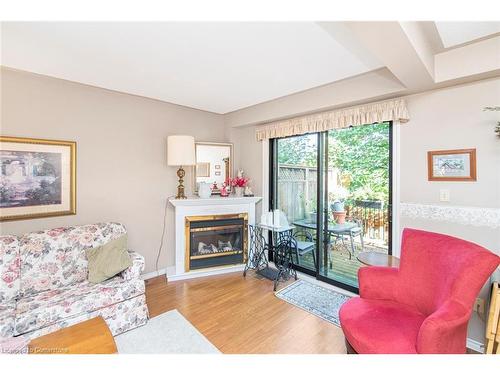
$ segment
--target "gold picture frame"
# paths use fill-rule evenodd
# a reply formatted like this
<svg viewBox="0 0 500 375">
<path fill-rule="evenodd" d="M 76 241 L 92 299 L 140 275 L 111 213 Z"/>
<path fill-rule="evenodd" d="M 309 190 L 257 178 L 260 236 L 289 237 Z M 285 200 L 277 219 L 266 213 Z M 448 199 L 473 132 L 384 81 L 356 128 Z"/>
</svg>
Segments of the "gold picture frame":
<svg viewBox="0 0 500 375">
<path fill-rule="evenodd" d="M 76 142 L 70 141 L 0 136 L 0 222 L 41 218 L 76 214 Z"/>
<path fill-rule="evenodd" d="M 198 175 L 198 167 L 195 168 L 193 175 L 193 190 L 196 194 L 198 191 L 198 182 L 206 182 L 213 186 L 214 182 L 218 185 L 216 189 L 212 188 L 212 194 L 220 194 L 220 189 L 225 181 L 233 177 L 233 143 L 209 142 L 195 142 L 195 153 L 196 165 L 203 163 L 210 163 L 210 169 L 214 169 L 209 171 L 209 176 L 204 176 Z M 225 155 L 214 159 L 203 158 L 202 151 L 208 149 L 216 149 Z M 228 191 L 232 188 L 228 187 Z"/>
</svg>

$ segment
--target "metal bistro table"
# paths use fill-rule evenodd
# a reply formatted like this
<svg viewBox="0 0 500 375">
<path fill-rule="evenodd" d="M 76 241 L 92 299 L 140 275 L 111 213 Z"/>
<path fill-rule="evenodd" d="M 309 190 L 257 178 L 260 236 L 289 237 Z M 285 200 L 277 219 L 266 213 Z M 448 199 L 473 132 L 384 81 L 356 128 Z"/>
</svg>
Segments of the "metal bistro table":
<svg viewBox="0 0 500 375">
<path fill-rule="evenodd" d="M 348 221 L 342 224 L 329 224 L 328 227 L 329 239 L 329 243 L 331 236 L 335 238 L 334 244 L 339 239 L 343 242 L 344 240 L 344 236 L 348 236 L 350 240 L 351 250 L 349 253 L 349 259 L 351 259 L 355 252 L 354 237 L 359 235 L 360 237 L 362 252 L 364 248 L 363 235 L 363 231 L 361 226 L 358 222 Z M 317 223 L 309 222 L 305 220 L 300 220 L 293 222 L 295 226 L 312 230 L 317 230 Z M 328 262 L 328 252 L 325 251 L 324 260 L 326 265 Z"/>
<path fill-rule="evenodd" d="M 290 250 L 298 245 L 293 236 L 293 232 L 294 226 L 289 226 L 275 227 L 264 224 L 258 224 L 254 226 L 250 226 L 250 254 L 243 275 L 244 277 L 249 269 L 255 269 L 261 275 L 274 281 L 274 290 L 276 290 L 278 282 L 282 280 L 288 280 L 292 275 L 297 280 L 297 275 L 293 265 L 293 258 Z M 269 262 L 265 252 L 267 250 L 273 254 L 273 259 L 276 269 L 269 267 Z M 263 231 L 270 231 L 272 234 L 272 244 L 267 243 L 265 236 L 263 235 Z"/>
</svg>

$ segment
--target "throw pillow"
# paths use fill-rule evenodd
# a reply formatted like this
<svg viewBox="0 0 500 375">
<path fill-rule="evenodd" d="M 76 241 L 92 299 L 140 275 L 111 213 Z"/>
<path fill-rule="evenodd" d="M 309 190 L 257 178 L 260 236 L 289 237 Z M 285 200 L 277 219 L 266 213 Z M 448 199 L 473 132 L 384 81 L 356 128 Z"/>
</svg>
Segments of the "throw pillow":
<svg viewBox="0 0 500 375">
<path fill-rule="evenodd" d="M 116 275 L 132 265 L 132 262 L 127 250 L 127 236 L 126 234 L 101 246 L 85 250 L 88 262 L 88 280 L 93 283 L 99 283 Z"/>
</svg>

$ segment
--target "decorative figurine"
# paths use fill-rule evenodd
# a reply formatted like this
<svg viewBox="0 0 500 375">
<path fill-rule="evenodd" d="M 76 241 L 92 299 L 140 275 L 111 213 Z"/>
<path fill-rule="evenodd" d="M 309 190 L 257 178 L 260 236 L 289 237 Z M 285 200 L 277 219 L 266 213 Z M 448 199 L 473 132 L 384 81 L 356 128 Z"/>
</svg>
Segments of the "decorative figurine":
<svg viewBox="0 0 500 375">
<path fill-rule="evenodd" d="M 221 197 L 225 197 L 229 196 L 229 192 L 225 183 L 223 183 L 222 187 L 220 189 L 220 193 Z"/>
<path fill-rule="evenodd" d="M 245 186 L 244 195 L 245 196 L 249 197 L 254 196 L 254 195 L 250 186 L 246 185 L 248 186 Z"/>
</svg>

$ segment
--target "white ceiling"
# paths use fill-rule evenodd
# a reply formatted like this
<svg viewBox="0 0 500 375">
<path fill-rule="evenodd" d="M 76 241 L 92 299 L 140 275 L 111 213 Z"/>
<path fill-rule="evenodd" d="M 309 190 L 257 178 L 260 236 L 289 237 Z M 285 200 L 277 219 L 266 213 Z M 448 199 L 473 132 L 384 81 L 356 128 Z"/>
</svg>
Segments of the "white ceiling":
<svg viewBox="0 0 500 375">
<path fill-rule="evenodd" d="M 447 48 L 462 44 L 497 33 L 500 33 L 500 22 L 436 22 L 436 26 L 442 41 L 445 48 Z"/>
<path fill-rule="evenodd" d="M 332 34 L 314 22 L 286 23 L 177 23 L 170 22 L 152 23 L 93 23 L 18 22 L 2 24 L 2 65 L 23 70 L 165 101 L 218 113 L 225 113 L 383 67 L 368 51 L 358 50 L 354 53 L 341 45 Z"/>
</svg>

